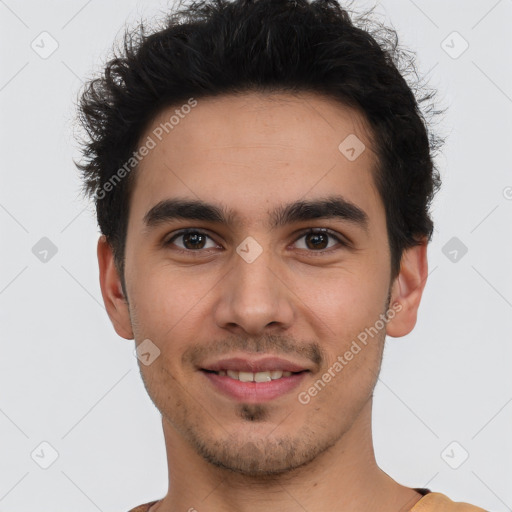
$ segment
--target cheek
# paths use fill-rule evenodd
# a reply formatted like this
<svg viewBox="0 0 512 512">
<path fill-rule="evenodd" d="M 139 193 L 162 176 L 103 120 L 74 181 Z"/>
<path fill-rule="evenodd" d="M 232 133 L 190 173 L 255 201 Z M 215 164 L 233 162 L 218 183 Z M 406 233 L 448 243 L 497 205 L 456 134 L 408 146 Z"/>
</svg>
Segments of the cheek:
<svg viewBox="0 0 512 512">
<path fill-rule="evenodd" d="M 384 308 L 385 295 L 382 289 L 374 290 L 374 294 L 369 298 L 369 290 L 356 287 L 351 294 L 330 295 L 323 298 L 322 318 L 329 327 L 322 341 L 326 354 L 326 361 L 313 383 L 315 389 L 310 388 L 308 392 L 317 393 L 315 403 L 329 409 L 333 402 L 338 403 L 340 408 L 347 413 L 351 410 L 355 411 L 371 394 L 376 382 L 381 362 L 385 336 L 385 323 L 381 318 Z"/>
<path fill-rule="evenodd" d="M 352 340 L 338 346 L 338 350 L 333 350 L 324 368 L 302 388 L 298 396 L 299 402 L 304 405 L 307 411 L 311 411 L 308 407 L 314 408 L 315 415 L 322 415 L 322 424 L 327 416 L 333 424 L 350 424 L 373 393 L 378 376 L 382 353 L 382 336 L 376 336 L 365 344 L 359 342 L 354 337 L 357 346 L 352 344 Z"/>
<path fill-rule="evenodd" d="M 335 336 L 341 340 L 346 340 L 348 336 L 357 335 L 360 330 L 373 323 L 383 311 L 388 290 L 386 282 L 382 275 L 368 271 L 353 272 L 342 269 L 333 269 L 332 272 L 319 273 L 315 276 L 297 281 L 294 289 L 297 295 L 302 299 L 301 306 L 303 315 L 310 317 L 314 314 L 324 326 L 328 337 Z"/>
<path fill-rule="evenodd" d="M 356 410 L 368 397 L 374 387 L 378 374 L 382 354 L 385 326 L 380 317 L 384 310 L 387 288 L 381 277 L 380 283 L 375 277 L 361 273 L 343 275 L 338 272 L 337 287 L 331 284 L 337 280 L 326 280 L 325 284 L 330 283 L 329 287 L 319 287 L 315 293 L 310 294 L 307 302 L 308 308 L 304 308 L 301 314 L 308 316 L 322 330 L 316 334 L 322 339 L 322 344 L 326 354 L 325 364 L 313 383 L 313 388 L 305 390 L 315 404 L 329 409 L 335 401 L 347 414 L 350 408 Z M 315 320 L 311 311 L 322 321 Z"/>
<path fill-rule="evenodd" d="M 199 321 L 197 317 L 201 301 L 215 282 L 212 276 L 200 276 L 191 268 L 187 269 L 173 268 L 168 264 L 160 262 L 156 263 L 140 258 L 133 262 L 132 268 L 137 269 L 131 276 L 129 294 L 131 302 L 143 327 L 148 330 L 147 335 L 161 336 L 176 330 L 186 323 Z"/>
</svg>

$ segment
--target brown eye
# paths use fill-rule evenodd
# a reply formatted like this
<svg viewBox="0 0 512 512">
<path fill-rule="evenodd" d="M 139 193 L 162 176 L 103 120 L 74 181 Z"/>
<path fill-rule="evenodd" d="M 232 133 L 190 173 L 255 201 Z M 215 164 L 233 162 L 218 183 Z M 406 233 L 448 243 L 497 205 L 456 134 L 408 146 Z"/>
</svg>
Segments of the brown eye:
<svg viewBox="0 0 512 512">
<path fill-rule="evenodd" d="M 340 245 L 344 246 L 348 245 L 341 238 L 329 230 L 325 229 L 308 230 L 310 231 L 302 234 L 297 241 L 303 239 L 304 239 L 304 243 L 299 248 L 315 252 L 321 252 L 327 250 L 336 245 L 336 243 L 329 245 L 329 239 L 333 240 Z"/>
<path fill-rule="evenodd" d="M 327 248 L 329 236 L 324 233 L 308 233 L 305 238 L 308 248 L 315 249 L 323 249 Z"/>
<path fill-rule="evenodd" d="M 177 247 L 186 251 L 196 251 L 201 250 L 207 248 L 212 248 L 217 246 L 212 240 L 213 245 L 206 247 L 207 240 L 212 238 L 205 233 L 201 231 L 195 230 L 185 230 L 187 231 L 182 231 L 176 234 L 163 244 L 166 246 L 176 245 Z M 181 239 L 181 245 L 174 242 Z"/>
<path fill-rule="evenodd" d="M 187 233 L 182 235 L 183 241 L 184 246 L 188 249 L 202 249 L 204 246 L 206 237 L 200 233 Z"/>
</svg>

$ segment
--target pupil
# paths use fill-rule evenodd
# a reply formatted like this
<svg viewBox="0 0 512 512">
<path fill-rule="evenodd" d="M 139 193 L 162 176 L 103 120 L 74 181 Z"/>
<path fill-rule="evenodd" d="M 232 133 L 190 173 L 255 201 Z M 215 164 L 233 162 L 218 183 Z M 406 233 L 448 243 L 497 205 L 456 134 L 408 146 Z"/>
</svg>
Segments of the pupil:
<svg viewBox="0 0 512 512">
<path fill-rule="evenodd" d="M 199 247 L 200 243 L 196 243 L 201 241 L 199 239 L 203 237 L 203 235 L 198 233 L 188 233 L 184 235 L 184 243 L 187 248 L 191 248 L 188 245 L 190 241 L 192 244 L 192 248 L 198 249 L 197 248 L 202 248 L 202 245 Z M 204 244 L 204 240 L 203 238 L 203 242 Z"/>
<path fill-rule="evenodd" d="M 323 237 L 323 241 L 326 242 L 327 238 L 324 233 L 311 233 L 307 236 L 307 240 L 317 240 L 315 241 L 317 242 L 313 241 L 313 248 L 318 248 L 322 249 L 326 247 L 325 243 L 322 244 L 320 241 L 321 246 L 323 247 L 319 247 L 318 243 L 317 243 L 320 237 Z"/>
</svg>

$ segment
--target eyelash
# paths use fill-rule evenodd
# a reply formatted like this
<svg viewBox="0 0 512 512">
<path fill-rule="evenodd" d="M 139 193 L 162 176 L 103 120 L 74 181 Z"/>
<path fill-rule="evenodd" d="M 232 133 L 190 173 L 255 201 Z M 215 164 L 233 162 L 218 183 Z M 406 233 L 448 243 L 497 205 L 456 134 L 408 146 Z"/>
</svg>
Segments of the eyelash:
<svg viewBox="0 0 512 512">
<path fill-rule="evenodd" d="M 324 234 L 336 240 L 341 246 L 346 247 L 350 246 L 349 242 L 345 241 L 339 234 L 327 228 L 310 228 L 310 229 L 302 233 L 295 240 L 295 242 L 304 237 L 310 234 Z M 203 230 L 190 228 L 179 231 L 170 238 L 163 242 L 164 248 L 172 245 L 175 240 L 188 234 L 199 234 L 205 236 L 211 240 L 214 241 L 210 235 Z M 199 254 L 209 249 L 199 249 L 195 250 L 176 248 L 177 252 L 189 254 L 197 253 Z M 316 254 L 324 254 L 333 250 L 332 246 L 331 248 L 320 250 L 305 250 L 308 252 Z"/>
</svg>

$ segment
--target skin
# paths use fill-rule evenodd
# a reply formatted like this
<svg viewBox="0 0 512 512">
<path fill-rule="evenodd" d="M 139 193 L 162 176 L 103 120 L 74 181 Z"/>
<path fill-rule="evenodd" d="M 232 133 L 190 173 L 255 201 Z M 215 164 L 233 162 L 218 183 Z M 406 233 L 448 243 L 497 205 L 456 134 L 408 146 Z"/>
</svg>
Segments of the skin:
<svg viewBox="0 0 512 512">
<path fill-rule="evenodd" d="M 126 247 L 125 273 L 127 298 L 123 294 L 110 246 L 102 235 L 98 244 L 101 291 L 107 310 L 117 334 L 138 344 L 149 338 L 161 352 L 149 366 L 139 364 L 145 387 L 162 416 L 169 470 L 169 492 L 150 512 L 188 511 L 242 512 L 341 511 L 408 511 L 422 497 L 415 491 L 396 482 L 376 465 L 371 430 L 372 398 L 381 365 L 385 336 L 401 337 L 413 330 L 427 274 L 426 241 L 404 252 L 399 275 L 392 279 L 384 206 L 374 184 L 373 169 L 376 163 L 370 132 L 361 113 L 317 94 L 247 94 L 198 100 L 197 106 L 139 163 L 130 208 Z M 191 360 L 192 349 L 198 361 L 240 355 L 272 354 L 295 361 L 310 369 L 297 389 L 264 403 L 240 402 L 220 394 Z M 335 192 L 367 212 L 367 230 L 349 220 L 317 219 L 268 229 L 269 211 L 285 203 L 323 198 Z M 201 200 L 229 207 L 238 213 L 241 222 L 229 226 L 206 221 L 173 220 L 146 231 L 143 221 L 145 213 L 161 200 L 176 197 Z M 402 308 L 307 405 L 299 402 L 298 393 L 311 387 L 350 347 L 353 340 L 387 311 L 388 300 Z M 355 161 L 349 161 L 337 147 L 350 134 L 355 134 L 367 147 Z M 247 263 L 235 250 L 250 235 L 263 249 L 257 260 Z M 309 228 L 329 228 L 352 242 L 350 248 L 325 235 L 316 242 L 302 232 Z M 182 228 L 197 228 L 209 236 L 195 241 L 180 236 L 166 246 L 161 244 Z M 171 116 L 176 106 L 162 111 L 140 140 L 144 141 L 154 128 Z"/>
</svg>

